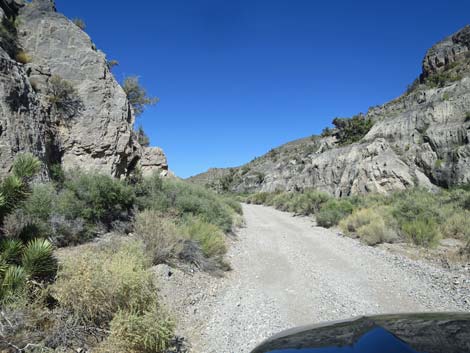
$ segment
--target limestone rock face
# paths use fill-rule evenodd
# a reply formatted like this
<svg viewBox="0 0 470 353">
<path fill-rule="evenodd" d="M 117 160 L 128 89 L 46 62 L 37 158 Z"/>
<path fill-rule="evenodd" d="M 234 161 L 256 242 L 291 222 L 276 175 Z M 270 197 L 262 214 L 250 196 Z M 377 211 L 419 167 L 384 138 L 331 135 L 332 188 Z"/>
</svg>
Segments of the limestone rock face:
<svg viewBox="0 0 470 353">
<path fill-rule="evenodd" d="M 162 149 L 158 147 L 144 147 L 141 155 L 140 166 L 142 173 L 144 177 L 150 176 L 156 173 L 162 175 L 160 176 L 165 176 L 169 175 L 167 159 Z"/>
<path fill-rule="evenodd" d="M 42 159 L 46 166 L 60 162 L 64 169 L 78 168 L 98 171 L 117 177 L 125 177 L 138 165 L 143 154 L 156 165 L 167 165 L 161 161 L 165 158 L 161 150 L 146 150 L 140 146 L 133 130 L 134 116 L 125 93 L 110 71 L 105 54 L 97 49 L 87 34 L 64 16 L 56 12 L 54 2 L 50 0 L 35 0 L 26 3 L 20 0 L 0 0 L 1 16 L 16 17 L 15 42 L 18 48 L 27 54 L 28 60 L 22 64 L 16 61 L 13 51 L 2 38 L 0 45 L 0 86 L 0 174 L 8 171 L 15 154 L 22 151 L 31 151 Z M 50 92 L 53 80 L 57 78 L 71 86 L 76 93 L 79 107 L 72 115 L 52 108 Z"/>
<path fill-rule="evenodd" d="M 315 136 L 291 142 L 279 147 L 241 167 L 222 170 L 212 170 L 189 179 L 219 189 L 242 192 L 286 190 L 290 191 L 315 188 L 337 196 L 343 196 L 373 192 L 385 193 L 417 186 L 432 188 L 439 186 L 446 187 L 470 183 L 470 25 L 457 33 L 438 43 L 428 51 L 423 62 L 421 80 L 413 90 L 386 104 L 370 109 L 364 116 L 374 122 L 373 128 L 358 142 L 344 146 L 339 145 L 335 137 L 325 137 Z"/>
<path fill-rule="evenodd" d="M 109 70 L 105 55 L 96 49 L 87 34 L 61 14 L 56 13 L 53 4 L 47 0 L 38 0 L 20 9 L 18 34 L 21 47 L 31 56 L 30 76 L 38 86 L 46 86 L 51 77 L 55 75 L 71 83 L 76 90 L 83 104 L 83 110 L 76 116 L 67 119 L 66 123 L 60 123 L 57 130 L 61 143 L 61 159 L 64 169 L 76 167 L 97 170 L 116 176 L 126 175 L 128 167 L 134 159 L 138 159 L 139 146 L 135 140 L 132 127 L 134 120 L 126 95 Z"/>
</svg>

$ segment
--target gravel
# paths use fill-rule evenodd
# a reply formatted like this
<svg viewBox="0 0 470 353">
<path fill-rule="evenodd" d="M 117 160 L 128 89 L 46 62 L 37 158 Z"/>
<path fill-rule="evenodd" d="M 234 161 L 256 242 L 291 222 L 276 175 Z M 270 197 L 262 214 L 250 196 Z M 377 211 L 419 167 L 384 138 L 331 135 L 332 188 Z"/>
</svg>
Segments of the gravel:
<svg viewBox="0 0 470 353">
<path fill-rule="evenodd" d="M 231 246 L 227 257 L 234 269 L 220 279 L 201 272 L 187 273 L 162 265 L 155 268 L 160 285 L 160 294 L 178 322 L 177 333 L 190 341 L 190 351 L 197 353 L 247 353 L 268 337 L 285 329 L 325 321 L 347 319 L 359 315 L 404 312 L 445 311 L 470 311 L 470 265 L 450 270 L 427 262 L 413 260 L 385 249 L 363 245 L 359 241 L 338 235 L 334 231 L 315 226 L 311 218 L 294 216 L 267 207 L 252 205 L 244 205 L 246 227 L 239 230 L 237 239 Z"/>
</svg>

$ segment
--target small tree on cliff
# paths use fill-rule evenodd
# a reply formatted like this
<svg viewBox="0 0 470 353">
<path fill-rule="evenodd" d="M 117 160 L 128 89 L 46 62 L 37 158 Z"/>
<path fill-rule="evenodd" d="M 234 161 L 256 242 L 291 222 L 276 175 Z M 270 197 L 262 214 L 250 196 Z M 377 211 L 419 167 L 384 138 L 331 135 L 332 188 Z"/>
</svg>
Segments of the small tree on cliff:
<svg viewBox="0 0 470 353">
<path fill-rule="evenodd" d="M 150 140 L 143 128 L 140 124 L 136 132 L 138 141 L 141 146 L 148 147 L 150 144 Z"/>
<path fill-rule="evenodd" d="M 136 116 L 140 116 L 144 110 L 147 105 L 153 105 L 159 102 L 159 98 L 155 97 L 149 97 L 146 91 L 139 83 L 139 78 L 135 76 L 130 76 L 125 79 L 122 86 L 133 109 Z"/>
</svg>

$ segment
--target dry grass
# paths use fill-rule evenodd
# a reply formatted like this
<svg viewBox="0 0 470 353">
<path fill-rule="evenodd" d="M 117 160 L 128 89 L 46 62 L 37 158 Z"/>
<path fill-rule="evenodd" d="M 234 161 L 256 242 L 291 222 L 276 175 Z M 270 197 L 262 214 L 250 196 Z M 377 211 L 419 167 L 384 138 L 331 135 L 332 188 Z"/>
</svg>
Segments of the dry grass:
<svg viewBox="0 0 470 353">
<path fill-rule="evenodd" d="M 151 273 L 147 269 L 149 262 L 143 251 L 141 243 L 136 241 L 128 242 L 122 241 L 113 246 L 103 248 L 91 245 L 82 247 L 81 252 L 72 257 L 64 258 L 55 283 L 52 287 L 52 292 L 60 306 L 70 311 L 85 321 L 101 326 L 111 320 L 116 311 L 128 309 L 143 310 L 156 301 L 156 290 Z"/>
<path fill-rule="evenodd" d="M 180 230 L 171 219 L 165 219 L 160 212 L 152 210 L 145 210 L 137 215 L 135 223 L 135 231 L 137 238 L 141 240 L 145 246 L 145 251 L 152 260 L 153 264 L 156 264 L 168 262 L 182 251 L 184 238 L 183 237 Z"/>
</svg>

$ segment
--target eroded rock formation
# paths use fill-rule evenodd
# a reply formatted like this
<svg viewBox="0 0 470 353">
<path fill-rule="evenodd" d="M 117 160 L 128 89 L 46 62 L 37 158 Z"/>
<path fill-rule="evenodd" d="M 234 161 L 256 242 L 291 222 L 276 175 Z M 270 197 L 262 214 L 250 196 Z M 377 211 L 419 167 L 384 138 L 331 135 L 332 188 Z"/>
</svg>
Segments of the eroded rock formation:
<svg viewBox="0 0 470 353">
<path fill-rule="evenodd" d="M 146 149 L 139 145 L 133 129 L 134 116 L 125 93 L 110 71 L 105 54 L 97 49 L 87 34 L 70 20 L 56 11 L 53 0 L 34 0 L 28 3 L 17 0 L 1 0 L 0 4 L 3 18 L 3 34 L 0 49 L 0 173 L 8 172 L 16 152 L 30 151 L 41 158 L 47 166 L 60 162 L 64 169 L 79 168 L 87 170 L 95 170 L 118 177 L 124 177 L 140 164 L 144 155 L 144 168 L 167 170 L 166 159 L 161 149 Z M 75 90 L 79 104 L 73 109 L 56 110 L 51 102 L 51 86 L 54 80 L 65 82 Z M 12 37 L 5 39 L 5 33 Z M 13 41 L 16 48 L 10 48 Z"/>
<path fill-rule="evenodd" d="M 305 138 L 279 147 L 241 167 L 223 170 L 210 171 L 190 179 L 216 188 L 241 192 L 254 191 L 299 190 L 307 188 L 316 188 L 337 196 L 375 192 L 383 193 L 418 186 L 432 188 L 436 186 L 449 187 L 470 182 L 470 25 L 436 44 L 426 53 L 420 78 L 408 92 L 387 104 L 370 109 L 364 117 L 374 122 L 373 128 L 359 141 L 348 145 L 339 144 L 335 136 Z"/>
</svg>

